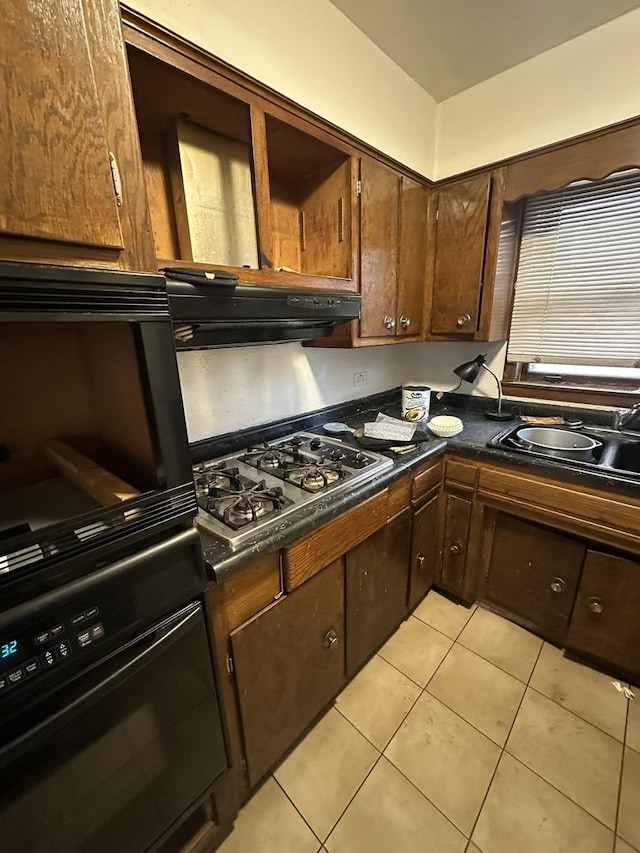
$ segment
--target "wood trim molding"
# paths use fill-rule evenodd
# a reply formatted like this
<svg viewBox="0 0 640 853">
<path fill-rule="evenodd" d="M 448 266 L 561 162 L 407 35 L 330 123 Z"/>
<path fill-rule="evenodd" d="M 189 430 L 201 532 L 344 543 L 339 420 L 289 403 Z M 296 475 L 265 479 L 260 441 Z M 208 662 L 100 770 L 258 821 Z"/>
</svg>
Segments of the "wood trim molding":
<svg viewBox="0 0 640 853">
<path fill-rule="evenodd" d="M 424 185 L 433 186 L 433 181 L 365 142 L 353 136 L 336 125 L 307 109 L 196 45 L 127 6 L 122 4 L 121 11 L 124 38 L 126 43 L 174 66 L 252 105 L 256 106 L 312 135 L 340 148 L 353 156 L 365 155 Z"/>
</svg>

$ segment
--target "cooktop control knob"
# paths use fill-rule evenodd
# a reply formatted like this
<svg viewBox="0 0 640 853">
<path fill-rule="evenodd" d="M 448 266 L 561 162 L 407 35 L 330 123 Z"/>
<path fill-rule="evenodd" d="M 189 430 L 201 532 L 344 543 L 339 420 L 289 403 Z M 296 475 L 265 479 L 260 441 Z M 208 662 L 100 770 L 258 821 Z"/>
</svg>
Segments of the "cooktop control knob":
<svg viewBox="0 0 640 853">
<path fill-rule="evenodd" d="M 365 454 L 360 451 L 357 451 L 354 457 L 354 461 L 360 463 L 366 462 L 367 458 Z"/>
<path fill-rule="evenodd" d="M 290 444 L 295 447 L 299 446 L 303 443 L 303 439 L 299 436 L 295 436 L 290 439 Z"/>
<path fill-rule="evenodd" d="M 332 461 L 337 461 L 343 458 L 345 454 L 343 450 L 336 448 L 330 452 L 329 457 Z"/>
<path fill-rule="evenodd" d="M 314 438 L 310 440 L 309 446 L 311 450 L 316 450 L 320 448 L 321 444 L 321 440 L 318 438 Z"/>
</svg>

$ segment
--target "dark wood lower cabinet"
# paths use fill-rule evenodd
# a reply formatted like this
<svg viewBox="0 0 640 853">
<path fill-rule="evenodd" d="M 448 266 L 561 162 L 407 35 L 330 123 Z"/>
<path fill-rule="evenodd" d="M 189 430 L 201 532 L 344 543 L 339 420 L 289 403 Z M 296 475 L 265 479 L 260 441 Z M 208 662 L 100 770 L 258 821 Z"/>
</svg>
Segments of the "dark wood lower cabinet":
<svg viewBox="0 0 640 853">
<path fill-rule="evenodd" d="M 344 606 L 344 560 L 340 558 L 290 594 L 278 600 L 230 634 L 248 771 L 251 784 L 255 785 L 293 743 L 323 708 L 340 690 L 345 681 Z"/>
<path fill-rule="evenodd" d="M 603 662 L 611 663 L 632 675 L 640 673 L 640 635 L 638 615 L 640 611 L 640 562 L 588 550 L 566 642 L 567 648 L 584 653 Z"/>
<path fill-rule="evenodd" d="M 435 495 L 428 502 L 413 513 L 411 537 L 409 607 L 412 610 L 424 597 L 432 586 L 434 581 L 438 552 L 437 546 L 438 540 L 439 496 Z"/>
<path fill-rule="evenodd" d="M 443 523 L 444 529 L 442 559 L 440 569 L 439 585 L 454 594 L 462 597 L 463 593 L 467 558 L 467 549 L 472 507 L 472 500 L 444 491 L 442 498 L 444 502 Z"/>
<path fill-rule="evenodd" d="M 407 508 L 387 522 L 386 526 L 346 554 L 346 580 L 347 674 L 351 675 L 381 644 L 407 614 L 408 567 L 411 521 L 411 510 Z"/>
<path fill-rule="evenodd" d="M 490 560 L 485 579 L 483 597 L 518 617 L 526 625 L 550 640 L 560 643 L 564 640 L 574 600 L 586 549 L 585 543 L 560 533 L 498 511 L 495 520 Z M 487 524 L 487 535 L 492 535 Z"/>
</svg>

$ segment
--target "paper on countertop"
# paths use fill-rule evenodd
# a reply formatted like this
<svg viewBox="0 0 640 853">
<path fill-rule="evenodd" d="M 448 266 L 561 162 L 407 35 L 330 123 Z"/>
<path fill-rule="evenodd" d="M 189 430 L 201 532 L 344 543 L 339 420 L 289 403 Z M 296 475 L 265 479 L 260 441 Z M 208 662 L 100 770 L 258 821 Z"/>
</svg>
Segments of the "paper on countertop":
<svg viewBox="0 0 640 853">
<path fill-rule="evenodd" d="M 368 438 L 395 441 L 411 441 L 416 430 L 416 425 L 379 413 L 375 422 L 364 423 L 364 436 Z"/>
</svg>

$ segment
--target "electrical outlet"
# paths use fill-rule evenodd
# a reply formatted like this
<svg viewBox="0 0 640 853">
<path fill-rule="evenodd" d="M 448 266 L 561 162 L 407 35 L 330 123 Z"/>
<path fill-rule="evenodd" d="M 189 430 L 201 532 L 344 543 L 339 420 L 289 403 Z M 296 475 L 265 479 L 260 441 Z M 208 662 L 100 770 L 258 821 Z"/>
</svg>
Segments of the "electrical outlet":
<svg viewBox="0 0 640 853">
<path fill-rule="evenodd" d="M 367 384 L 367 373 L 368 372 L 364 371 L 354 373 L 354 386 L 362 386 Z"/>
</svg>

